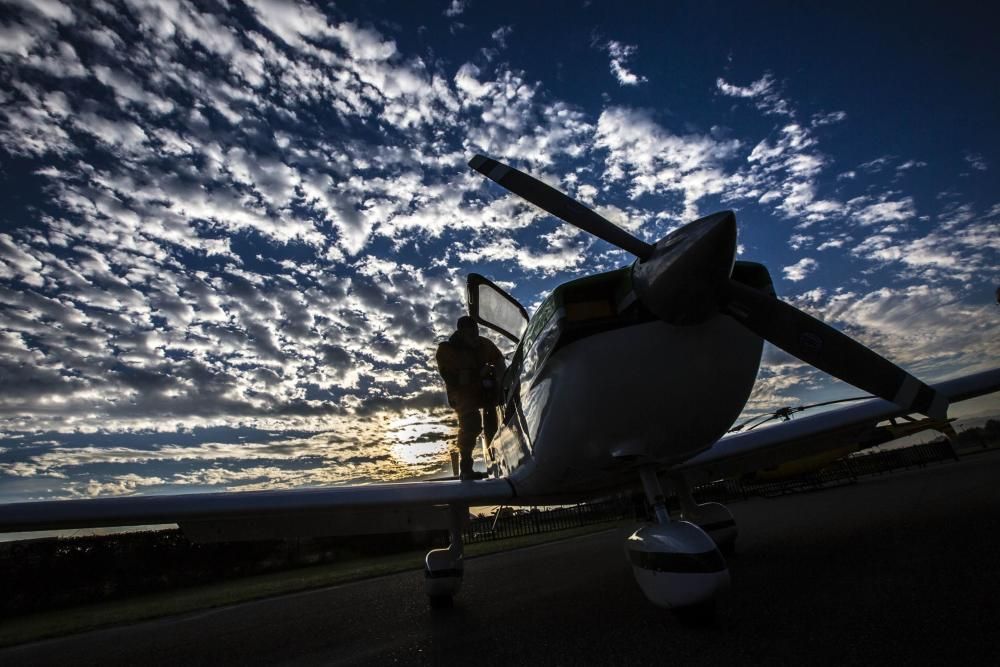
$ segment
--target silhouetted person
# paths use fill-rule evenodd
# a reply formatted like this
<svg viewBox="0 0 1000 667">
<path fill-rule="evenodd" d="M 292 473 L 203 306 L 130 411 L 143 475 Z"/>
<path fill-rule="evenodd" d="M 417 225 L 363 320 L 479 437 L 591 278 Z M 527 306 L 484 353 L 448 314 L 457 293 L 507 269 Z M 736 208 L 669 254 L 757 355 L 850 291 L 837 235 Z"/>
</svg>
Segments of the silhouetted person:
<svg viewBox="0 0 1000 667">
<path fill-rule="evenodd" d="M 496 408 L 499 397 L 499 382 L 504 370 L 504 361 L 501 352 L 490 340 L 479 335 L 477 325 L 473 317 L 463 316 L 457 322 L 457 329 L 448 340 L 439 344 L 436 353 L 436 359 L 439 371 L 445 383 L 449 405 L 457 412 L 459 430 L 457 439 L 460 456 L 460 475 L 463 480 L 475 479 L 481 476 L 473 471 L 473 451 L 478 434 L 483 431 L 487 440 L 491 441 L 498 428 Z"/>
</svg>

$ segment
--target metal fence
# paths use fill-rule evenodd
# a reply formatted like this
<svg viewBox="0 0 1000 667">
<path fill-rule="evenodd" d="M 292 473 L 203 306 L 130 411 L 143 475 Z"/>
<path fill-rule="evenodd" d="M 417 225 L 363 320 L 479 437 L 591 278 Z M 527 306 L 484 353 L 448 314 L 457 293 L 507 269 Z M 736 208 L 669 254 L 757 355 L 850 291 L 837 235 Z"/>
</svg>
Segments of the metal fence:
<svg viewBox="0 0 1000 667">
<path fill-rule="evenodd" d="M 707 484 L 694 489 L 694 496 L 699 503 L 710 502 L 730 503 L 755 497 L 773 497 L 855 483 L 859 477 L 886 473 L 951 460 L 957 460 L 958 456 L 948 441 L 939 441 L 905 448 L 857 454 L 835 462 L 814 473 L 786 480 L 766 482 L 734 479 Z M 602 501 L 549 509 L 500 507 L 496 514 L 472 518 L 463 535 L 465 543 L 483 542 L 574 528 L 605 522 L 645 518 L 649 512 L 641 492 L 635 492 Z M 675 495 L 666 498 L 672 512 L 680 506 Z"/>
<path fill-rule="evenodd" d="M 624 496 L 610 500 L 542 510 L 537 508 L 524 509 L 504 507 L 492 516 L 482 516 L 471 519 L 462 537 L 466 543 L 482 542 L 575 528 L 598 523 L 615 521 L 636 517 L 636 509 L 630 497 Z"/>
</svg>

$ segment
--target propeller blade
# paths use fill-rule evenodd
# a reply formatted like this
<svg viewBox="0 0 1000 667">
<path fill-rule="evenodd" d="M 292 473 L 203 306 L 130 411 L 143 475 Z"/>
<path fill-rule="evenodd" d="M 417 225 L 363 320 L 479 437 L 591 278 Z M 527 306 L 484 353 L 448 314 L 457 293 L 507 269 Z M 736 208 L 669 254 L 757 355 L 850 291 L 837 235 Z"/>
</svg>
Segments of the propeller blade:
<svg viewBox="0 0 1000 667">
<path fill-rule="evenodd" d="M 761 337 L 810 365 L 912 412 L 917 412 L 939 419 L 947 416 L 948 399 L 900 368 L 853 339 L 775 297 L 731 278 L 736 248 L 736 227 L 734 214 L 728 210 L 701 218 L 671 233 L 653 245 L 644 242 L 573 199 L 533 177 L 496 160 L 477 154 L 469 162 L 470 167 L 517 195 L 570 224 L 636 256 L 640 261 L 633 266 L 633 286 L 639 300 L 652 312 L 669 324 L 697 324 L 721 310 Z"/>
<path fill-rule="evenodd" d="M 730 280 L 728 298 L 723 306 L 723 310 L 753 332 L 790 354 L 811 365 L 876 396 L 890 401 L 911 412 L 918 412 L 937 419 L 946 418 L 948 403 L 946 398 L 899 367 L 853 339 L 785 302 L 736 281 Z"/>
<path fill-rule="evenodd" d="M 653 253 L 654 247 L 635 237 L 572 198 L 531 176 L 493 159 L 477 154 L 468 163 L 470 167 L 517 195 L 568 223 L 636 256 L 641 260 L 646 259 Z"/>
</svg>

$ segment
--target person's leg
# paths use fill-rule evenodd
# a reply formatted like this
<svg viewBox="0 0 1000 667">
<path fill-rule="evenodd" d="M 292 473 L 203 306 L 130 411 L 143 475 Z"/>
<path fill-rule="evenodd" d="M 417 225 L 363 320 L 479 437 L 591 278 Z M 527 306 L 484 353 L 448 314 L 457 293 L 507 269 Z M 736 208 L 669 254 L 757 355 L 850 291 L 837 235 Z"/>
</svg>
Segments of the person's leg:
<svg viewBox="0 0 1000 667">
<path fill-rule="evenodd" d="M 492 406 L 483 408 L 482 420 L 483 426 L 483 430 L 487 443 L 490 443 L 498 430 L 498 419 L 497 408 Z"/>
<path fill-rule="evenodd" d="M 469 477 L 473 471 L 473 452 L 477 437 L 482 430 L 482 417 L 478 409 L 474 409 L 458 412 L 459 429 L 458 436 L 458 445 L 460 456 L 460 472 L 462 477 Z"/>
</svg>

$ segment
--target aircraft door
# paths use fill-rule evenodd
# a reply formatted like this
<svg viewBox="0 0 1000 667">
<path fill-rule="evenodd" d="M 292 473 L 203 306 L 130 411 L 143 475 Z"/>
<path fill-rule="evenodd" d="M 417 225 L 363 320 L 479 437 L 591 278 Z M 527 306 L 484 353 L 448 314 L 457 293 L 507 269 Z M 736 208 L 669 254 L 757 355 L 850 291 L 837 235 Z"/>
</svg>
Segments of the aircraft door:
<svg viewBox="0 0 1000 667">
<path fill-rule="evenodd" d="M 467 293 L 469 314 L 479 323 L 496 331 L 516 342 L 520 340 L 527 326 L 529 318 L 526 309 L 510 295 L 483 276 L 474 273 L 469 275 L 467 282 Z"/>
</svg>

